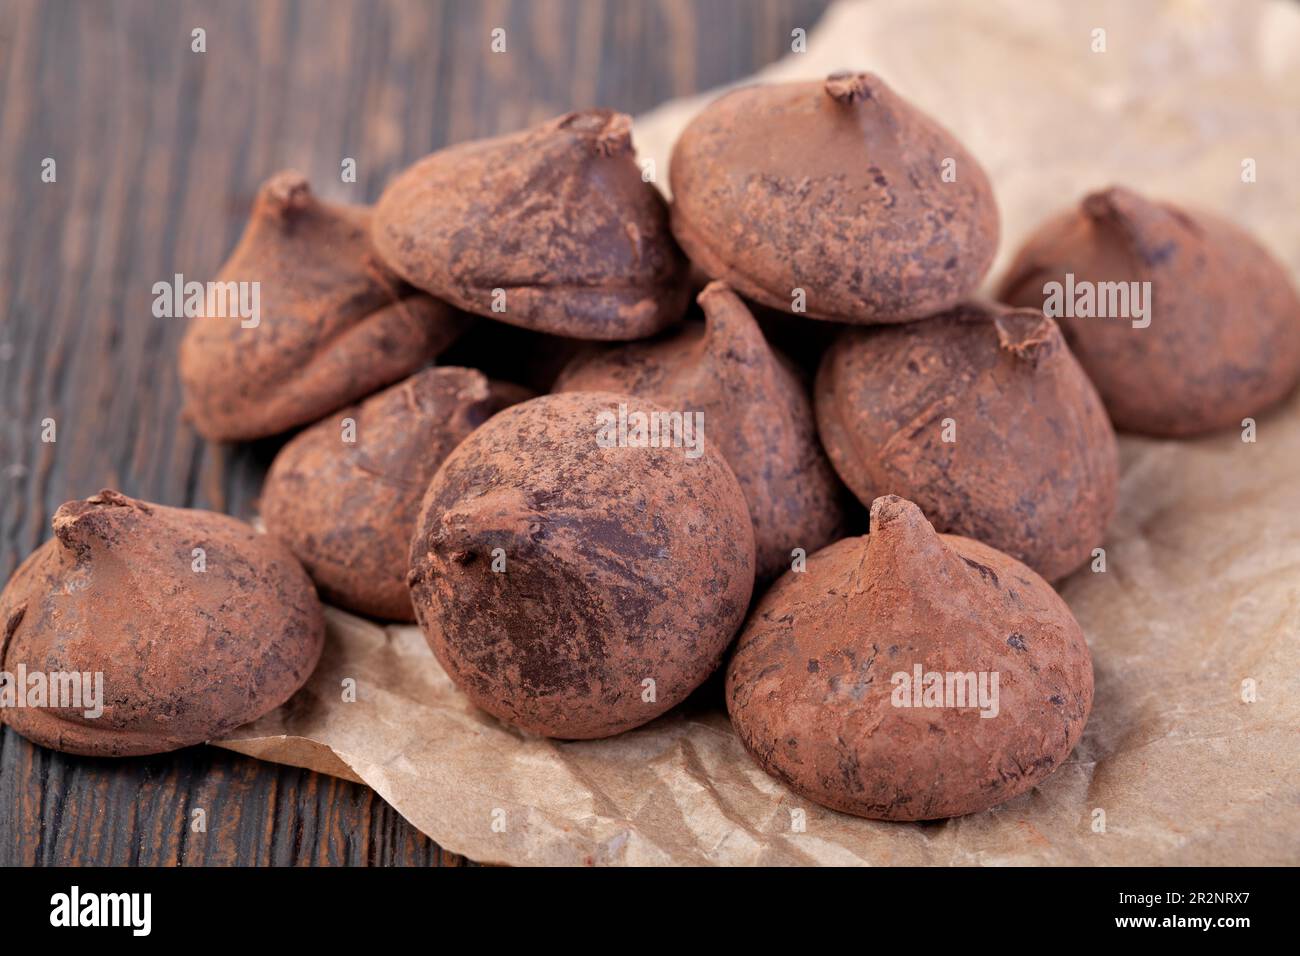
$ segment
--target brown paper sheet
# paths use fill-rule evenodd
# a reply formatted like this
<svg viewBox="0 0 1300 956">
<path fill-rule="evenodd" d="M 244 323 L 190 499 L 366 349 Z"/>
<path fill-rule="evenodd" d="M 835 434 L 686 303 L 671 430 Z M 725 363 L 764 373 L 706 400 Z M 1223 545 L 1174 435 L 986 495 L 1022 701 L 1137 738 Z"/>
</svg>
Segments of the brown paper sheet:
<svg viewBox="0 0 1300 956">
<path fill-rule="evenodd" d="M 1300 864 L 1300 401 L 1259 418 L 1258 442 L 1246 444 L 1235 430 L 1189 443 L 1123 438 L 1122 507 L 1107 539 L 1107 572 L 1076 574 L 1062 590 L 1090 639 L 1096 672 L 1096 703 L 1084 739 L 1072 757 L 1038 789 L 994 810 L 936 824 L 893 824 L 854 819 L 804 802 L 755 767 L 732 732 L 715 685 L 648 727 L 606 741 L 563 743 L 524 737 L 468 705 L 435 662 L 416 628 L 378 626 L 332 610 L 326 657 L 307 687 L 285 706 L 219 744 L 248 754 L 366 782 L 440 845 L 478 860 L 519 864 Z M 951 128 L 985 164 L 1000 199 L 1005 235 L 995 275 L 1023 236 L 1048 212 L 1112 181 L 1228 214 L 1251 227 L 1300 277 L 1300 8 L 1285 2 L 1061 2 L 875 0 L 832 7 L 800 53 L 763 72 L 763 79 L 815 78 L 840 68 L 871 69 Z M 657 160 L 662 180 L 675 133 L 706 98 L 669 104 L 644 118 L 635 129 L 640 150 Z M 1259 182 L 1241 183 L 1244 158 L 1256 160 Z M 1106 29 L 1107 53 L 1090 51 L 1094 28 Z M 356 681 L 357 702 L 343 702 L 344 680 Z M 1243 702 L 1244 681 L 1254 681 L 1257 700 Z"/>
</svg>

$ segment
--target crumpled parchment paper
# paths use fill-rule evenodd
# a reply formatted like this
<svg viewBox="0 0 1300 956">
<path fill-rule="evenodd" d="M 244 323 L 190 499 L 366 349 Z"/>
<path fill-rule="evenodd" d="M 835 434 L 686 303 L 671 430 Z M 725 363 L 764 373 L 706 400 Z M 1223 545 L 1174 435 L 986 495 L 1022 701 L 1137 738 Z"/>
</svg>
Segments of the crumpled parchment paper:
<svg viewBox="0 0 1300 956">
<path fill-rule="evenodd" d="M 476 860 L 517 864 L 1297 864 L 1300 849 L 1300 395 L 1260 419 L 1254 444 L 1234 431 L 1184 443 L 1123 437 L 1121 507 L 1107 539 L 1107 572 L 1082 570 L 1062 587 L 1092 646 L 1096 676 L 1094 711 L 1081 746 L 1040 788 L 991 811 L 935 824 L 880 823 L 844 816 L 802 801 L 754 766 L 730 728 L 716 683 L 649 726 L 607 741 L 561 743 L 522 736 L 468 705 L 443 673 L 414 627 L 383 627 L 331 610 L 327 653 L 311 682 L 285 706 L 218 743 L 225 748 L 366 782 L 438 844 Z M 789 56 L 759 75 L 767 80 L 821 77 L 837 69 L 870 69 L 951 128 L 983 163 L 994 183 L 1003 216 L 1003 242 L 994 278 L 1026 233 L 1047 214 L 1112 181 L 1223 213 L 1247 225 L 1300 276 L 1300 6 L 1292 3 L 1130 0 L 1086 4 L 1006 0 L 874 0 L 833 6 L 809 37 L 808 52 Z M 640 120 L 635 135 L 642 155 L 654 156 L 664 182 L 671 142 L 703 98 L 668 104 Z M 1241 182 L 1245 159 L 1255 160 L 1258 182 Z M 1106 53 L 1092 52 L 1096 29 L 1106 30 Z M 356 702 L 343 701 L 348 679 L 356 682 Z"/>
</svg>

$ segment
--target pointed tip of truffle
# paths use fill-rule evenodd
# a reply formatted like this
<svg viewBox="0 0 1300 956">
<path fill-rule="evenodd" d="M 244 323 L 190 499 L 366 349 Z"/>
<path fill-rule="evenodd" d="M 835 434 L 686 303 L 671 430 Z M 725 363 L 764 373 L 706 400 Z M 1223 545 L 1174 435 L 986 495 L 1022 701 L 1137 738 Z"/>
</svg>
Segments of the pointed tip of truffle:
<svg viewBox="0 0 1300 956">
<path fill-rule="evenodd" d="M 770 356 L 770 350 L 755 317 L 739 296 L 724 282 L 715 280 L 709 283 L 697 298 L 706 319 L 706 347 L 711 355 L 722 361 L 750 366 L 760 363 L 766 356 Z"/>
<path fill-rule="evenodd" d="M 276 173 L 266 180 L 259 190 L 257 206 L 265 212 L 280 218 L 287 218 L 308 208 L 314 200 L 309 183 L 305 175 L 298 171 L 290 169 Z"/>
<path fill-rule="evenodd" d="M 477 369 L 464 369 L 468 374 L 459 378 L 453 400 L 450 404 L 451 410 L 442 426 L 452 428 L 459 432 L 467 434 L 482 424 L 489 418 L 508 404 L 494 382 Z"/>
<path fill-rule="evenodd" d="M 104 488 L 86 500 L 87 503 L 117 507 L 135 507 L 148 512 L 148 506 L 137 500 L 125 495 L 117 490 Z"/>
<path fill-rule="evenodd" d="M 868 544 L 877 555 L 885 554 L 899 566 L 912 566 L 914 575 L 935 572 L 945 550 L 938 534 L 917 505 L 897 495 L 884 495 L 874 499 L 871 505 Z"/>
<path fill-rule="evenodd" d="M 112 489 L 103 489 L 97 494 L 85 499 L 66 502 L 57 509 L 52 518 L 52 529 L 55 536 L 64 546 L 76 550 L 87 547 L 93 541 L 102 538 L 101 531 L 105 514 L 111 509 L 131 509 L 147 515 L 152 513 L 152 509 L 146 504 Z"/>
<path fill-rule="evenodd" d="M 711 325 L 715 323 L 747 318 L 752 323 L 754 318 L 741 299 L 725 281 L 713 280 L 697 295 L 696 300 L 704 313 L 707 322 Z"/>
<path fill-rule="evenodd" d="M 434 539 L 437 549 L 449 562 L 465 566 L 478 557 L 489 557 L 494 549 L 503 548 L 508 554 L 519 552 L 540 528 L 540 518 L 529 506 L 522 492 L 516 489 L 500 489 L 463 502 L 455 508 L 442 514 Z"/>
<path fill-rule="evenodd" d="M 877 497 L 872 501 L 870 508 L 870 531 L 874 533 L 879 531 L 900 529 L 909 533 L 926 529 L 933 533 L 932 528 L 919 507 L 909 500 L 897 495 L 890 494 Z"/>
<path fill-rule="evenodd" d="M 1138 210 L 1149 205 L 1148 201 L 1139 194 L 1126 187 L 1115 185 L 1102 190 L 1095 191 L 1085 196 L 1081 203 L 1084 213 L 1093 220 L 1107 220 L 1119 217 L 1130 217 Z"/>
<path fill-rule="evenodd" d="M 831 74 L 824 83 L 824 90 L 833 99 L 840 103 L 847 105 L 875 98 L 883 86 L 879 78 L 873 73 L 844 71 Z"/>
<path fill-rule="evenodd" d="M 708 282 L 697 296 L 696 301 L 703 307 L 707 307 L 710 302 L 740 302 L 739 298 L 728 283 L 722 280 L 715 279 Z"/>
<path fill-rule="evenodd" d="M 1081 202 L 1081 210 L 1095 228 L 1119 240 L 1138 259 L 1137 266 L 1142 269 L 1164 265 L 1178 252 L 1182 240 L 1201 236 L 1201 229 L 1196 220 L 1178 207 L 1149 199 L 1128 188 L 1113 186 L 1107 189 L 1088 194 Z"/>
<path fill-rule="evenodd" d="M 567 114 L 558 121 L 558 128 L 565 129 L 584 134 L 589 137 L 596 151 L 602 156 L 614 156 L 630 153 L 632 149 L 632 118 L 627 114 L 605 109 L 592 109 Z"/>
<path fill-rule="evenodd" d="M 1029 309 L 1012 309 L 996 313 L 992 320 L 998 336 L 1000 348 L 1035 367 L 1043 360 L 1059 353 L 1063 340 L 1057 323 L 1039 310 Z"/>
<path fill-rule="evenodd" d="M 490 381 L 480 370 L 458 366 L 434 366 L 412 376 L 400 384 L 402 398 L 407 409 L 421 415 L 441 415 L 448 406 L 460 413 L 471 406 L 488 402 L 491 397 Z"/>
</svg>

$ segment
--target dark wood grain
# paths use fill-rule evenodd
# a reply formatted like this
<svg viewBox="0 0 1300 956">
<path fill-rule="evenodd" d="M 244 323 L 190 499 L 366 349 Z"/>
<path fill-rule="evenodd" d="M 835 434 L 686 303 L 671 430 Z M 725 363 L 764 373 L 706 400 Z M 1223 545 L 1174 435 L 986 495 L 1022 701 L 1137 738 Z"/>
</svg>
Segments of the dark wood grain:
<svg viewBox="0 0 1300 956">
<path fill-rule="evenodd" d="M 602 104 L 632 113 L 742 76 L 788 51 L 791 28 L 812 28 L 825 0 L 612 0 L 608 2 L 168 2 L 164 0 L 0 0 L 0 523 L 0 581 L 46 537 L 57 505 L 110 486 L 146 500 L 250 515 L 274 441 L 236 447 L 208 446 L 177 418 L 181 401 L 174 359 L 184 322 L 151 316 L 152 284 L 180 272 L 199 279 L 213 274 L 237 238 L 258 182 L 280 168 L 297 167 L 331 199 L 372 202 L 391 173 L 435 147 L 470 138 L 513 130 L 571 109 Z M 366 787 L 205 747 L 146 759 L 110 761 L 70 757 L 33 746 L 6 728 L 0 738 L 0 864 L 455 864 L 463 862 L 423 837 Z M 339 182 L 343 157 L 357 159 L 358 183 Z M 490 30 L 506 28 L 507 53 L 489 52 Z M 207 53 L 191 52 L 191 30 L 206 29 Z M 45 156 L 57 161 L 56 183 L 39 178 Z M 40 441 L 44 418 L 56 421 L 56 442 Z M 192 832 L 195 809 L 206 812 L 207 833 Z"/>
</svg>

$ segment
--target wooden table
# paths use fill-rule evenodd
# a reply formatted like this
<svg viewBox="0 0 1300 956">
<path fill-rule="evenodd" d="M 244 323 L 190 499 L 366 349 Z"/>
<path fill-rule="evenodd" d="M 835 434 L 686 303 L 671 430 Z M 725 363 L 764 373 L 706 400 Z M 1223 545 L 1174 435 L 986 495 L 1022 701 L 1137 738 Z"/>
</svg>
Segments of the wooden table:
<svg viewBox="0 0 1300 956">
<path fill-rule="evenodd" d="M 177 419 L 181 400 L 174 359 L 185 321 L 152 317 L 153 282 L 212 275 L 238 238 L 258 182 L 282 167 L 304 170 L 320 193 L 340 201 L 371 202 L 396 169 L 444 144 L 518 129 L 571 109 L 600 104 L 632 113 L 740 77 L 789 51 L 791 29 L 811 29 L 826 0 L 609 0 L 605 2 L 170 2 L 166 0 L 0 0 L 0 552 L 0 579 L 50 534 L 50 517 L 60 503 L 110 487 L 150 501 L 250 515 L 275 441 L 226 448 L 206 444 Z M 72 757 L 36 747 L 5 728 L 0 739 L 0 864 L 254 864 L 463 865 L 423 836 L 366 787 L 205 747 L 149 758 L 110 760 Z M 207 811 L 208 832 L 193 834 L 187 823 L 195 807 Z M 340 163 L 355 158 L 357 183 L 340 182 Z M 505 28 L 506 53 L 490 53 L 490 33 Z M 45 418 L 56 421 L 55 443 L 40 441 Z M 41 181 L 45 158 L 55 159 L 55 183 Z M 193 30 L 203 28 L 206 52 L 193 52 Z"/>
</svg>

